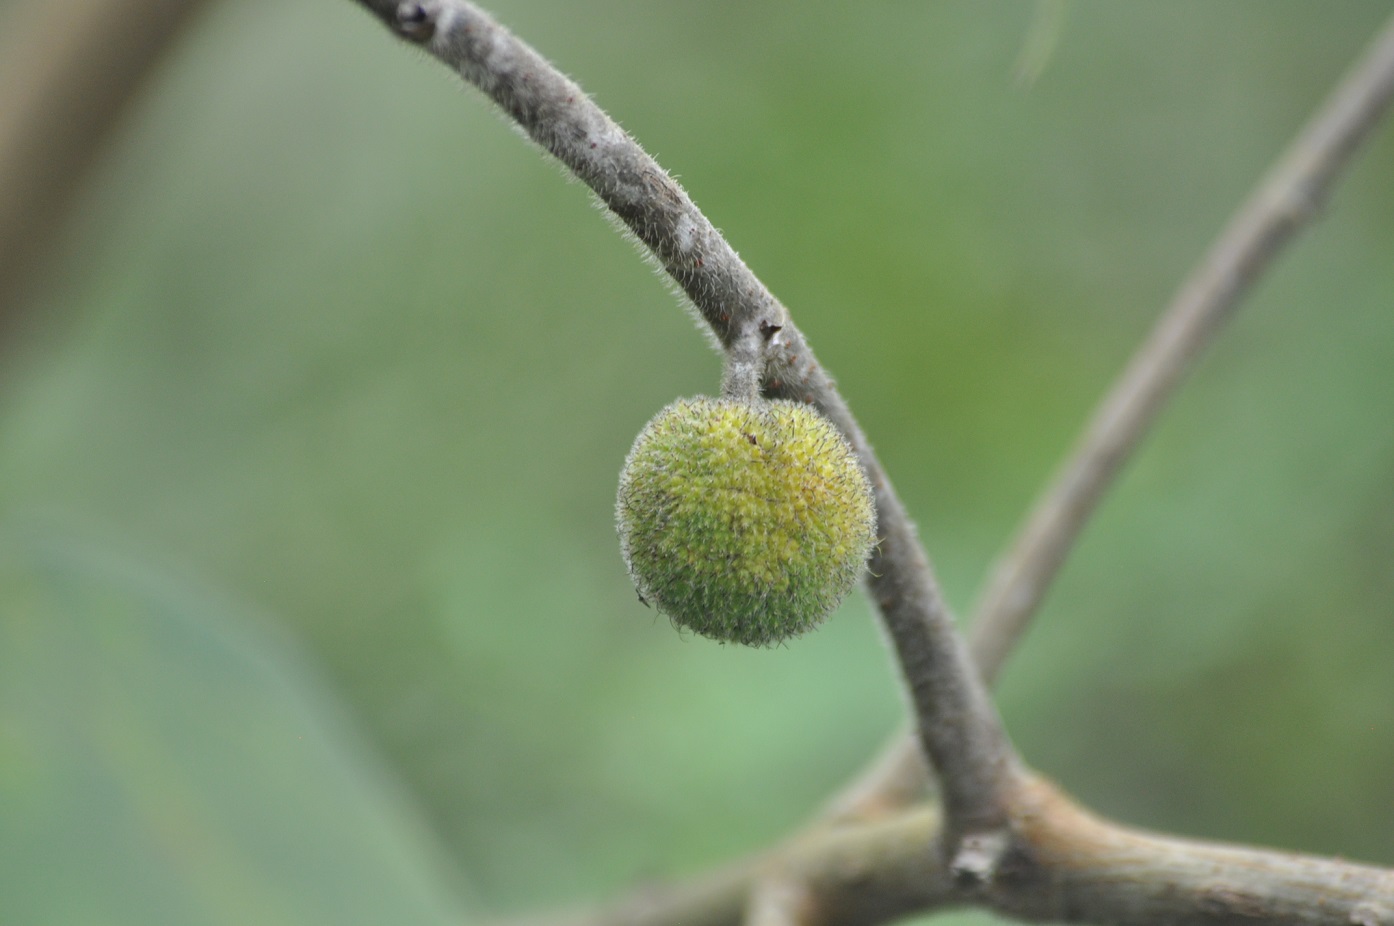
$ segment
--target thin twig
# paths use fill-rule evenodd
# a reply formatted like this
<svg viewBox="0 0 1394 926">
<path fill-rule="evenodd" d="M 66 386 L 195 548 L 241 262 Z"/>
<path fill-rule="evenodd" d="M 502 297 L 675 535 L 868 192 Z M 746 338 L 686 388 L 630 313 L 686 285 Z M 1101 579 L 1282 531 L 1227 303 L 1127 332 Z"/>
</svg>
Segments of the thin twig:
<svg viewBox="0 0 1394 926">
<path fill-rule="evenodd" d="M 1351 155 L 1385 112 L 1394 93 L 1394 21 L 1390 20 L 1241 206 L 1175 296 L 1101 403 L 1055 477 L 1038 497 L 1027 520 L 998 562 L 970 626 L 970 648 L 982 676 L 990 685 L 1028 625 L 1097 506 L 1201 352 L 1283 248 L 1320 210 Z M 928 771 L 913 741 L 900 733 L 828 804 L 828 812 L 838 819 L 878 813 L 924 791 Z"/>
<path fill-rule="evenodd" d="M 676 182 L 570 80 L 537 53 L 472 4 L 458 0 L 394 3 L 383 0 L 356 0 L 382 18 L 398 35 L 424 48 L 492 98 L 534 140 L 585 182 L 653 255 L 684 292 L 724 348 L 730 348 L 758 329 L 779 331 L 766 350 L 766 393 L 813 404 L 841 429 L 856 450 L 875 490 L 881 541 L 869 564 L 869 589 L 882 614 L 911 694 L 920 742 L 941 777 L 949 821 L 946 851 L 952 856 L 964 834 L 994 830 L 1005 823 L 1003 797 L 1017 764 L 991 701 L 978 678 L 952 622 L 914 527 L 850 411 L 783 307 L 747 267 Z"/>
<path fill-rule="evenodd" d="M 152 70 L 205 0 L 68 0 L 62 3 L 22 3 L 10 11 L 0 32 L 5 46 L 0 57 L 7 64 L 0 78 L 0 324 L 6 323 L 29 285 L 33 283 L 92 162 Z"/>
<path fill-rule="evenodd" d="M 983 677 L 991 682 L 1038 608 L 1088 520 L 1188 370 L 1257 279 L 1286 245 L 1320 210 L 1342 168 L 1387 107 L 1394 90 L 1394 23 L 1392 19 L 1303 129 L 1198 264 L 1098 408 L 1058 474 L 1041 495 L 1020 532 L 995 569 L 972 625 L 970 646 Z"/>
</svg>

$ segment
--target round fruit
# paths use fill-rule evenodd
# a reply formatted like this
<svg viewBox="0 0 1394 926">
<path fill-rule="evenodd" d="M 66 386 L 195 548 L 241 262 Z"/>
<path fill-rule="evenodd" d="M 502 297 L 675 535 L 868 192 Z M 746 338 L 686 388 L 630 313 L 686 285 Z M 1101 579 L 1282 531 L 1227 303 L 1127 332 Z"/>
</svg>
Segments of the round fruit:
<svg viewBox="0 0 1394 926">
<path fill-rule="evenodd" d="M 875 540 L 875 510 L 871 487 L 850 446 L 830 422 L 810 407 L 787 401 L 696 398 L 675 401 L 651 420 L 637 438 L 621 474 L 616 514 L 623 556 L 639 595 L 681 626 L 716 640 L 759 646 L 776 643 L 814 628 L 839 604 L 858 579 Z"/>
</svg>

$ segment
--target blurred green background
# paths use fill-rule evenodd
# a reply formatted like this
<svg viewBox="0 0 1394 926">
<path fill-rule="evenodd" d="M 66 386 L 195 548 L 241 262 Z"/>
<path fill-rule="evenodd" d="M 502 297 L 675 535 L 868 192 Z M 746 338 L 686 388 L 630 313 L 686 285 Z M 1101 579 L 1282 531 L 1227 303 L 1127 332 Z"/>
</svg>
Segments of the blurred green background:
<svg viewBox="0 0 1394 926">
<path fill-rule="evenodd" d="M 176 51 L 102 160 L 45 286 L 0 349 L 0 921 L 9 924 L 446 923 L 601 898 L 761 846 L 800 822 L 879 745 L 903 713 L 890 658 L 860 595 L 817 634 L 772 651 L 745 651 L 679 635 L 634 599 L 611 525 L 616 473 L 634 435 L 671 398 L 715 390 L 720 362 L 662 284 L 573 184 L 438 65 L 403 47 L 347 0 L 240 0 L 215 5 Z M 581 82 L 675 174 L 794 315 L 843 388 L 908 503 L 956 609 L 967 612 L 990 561 L 1112 377 L 1220 225 L 1391 8 L 1387 2 L 1074 2 L 1053 54 L 1032 86 L 1013 79 L 1036 7 L 1024 2 L 830 4 L 499 1 L 494 12 Z M 1196 372 L 1087 535 L 999 688 L 1007 724 L 1028 759 L 1096 809 L 1142 826 L 1394 863 L 1394 132 L 1386 125 L 1363 152 L 1323 218 L 1262 283 Z"/>
</svg>

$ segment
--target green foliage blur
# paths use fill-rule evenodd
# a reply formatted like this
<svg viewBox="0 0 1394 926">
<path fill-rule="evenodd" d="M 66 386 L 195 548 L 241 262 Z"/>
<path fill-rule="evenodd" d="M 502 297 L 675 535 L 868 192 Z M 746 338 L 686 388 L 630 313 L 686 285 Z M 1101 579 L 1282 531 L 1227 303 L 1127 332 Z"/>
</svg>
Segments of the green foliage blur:
<svg viewBox="0 0 1394 926">
<path fill-rule="evenodd" d="M 799 823 L 882 742 L 903 715 L 893 667 L 864 597 L 856 594 L 820 632 L 770 652 L 724 647 L 678 632 L 636 600 L 617 552 L 612 513 L 618 468 L 643 422 L 675 397 L 715 391 L 720 361 L 659 279 L 568 180 L 440 67 L 403 47 L 349 1 L 240 0 L 215 6 L 168 63 L 100 165 L 43 292 L 8 331 L 0 373 L 0 922 L 7 924 L 437 924 L 598 899 L 758 848 Z M 582 83 L 681 180 L 793 314 L 841 385 L 909 505 L 956 609 L 967 613 L 989 563 L 1111 379 L 1231 211 L 1389 11 L 1384 1 L 1075 2 L 1032 83 L 1015 78 L 1036 7 L 1025 2 L 834 4 L 499 1 L 495 13 Z M 1387 124 L 1364 150 L 1323 218 L 1264 280 L 1197 370 L 1089 531 L 999 688 L 1006 722 L 1027 759 L 1102 813 L 1180 833 L 1394 862 L 1394 135 Z"/>
</svg>

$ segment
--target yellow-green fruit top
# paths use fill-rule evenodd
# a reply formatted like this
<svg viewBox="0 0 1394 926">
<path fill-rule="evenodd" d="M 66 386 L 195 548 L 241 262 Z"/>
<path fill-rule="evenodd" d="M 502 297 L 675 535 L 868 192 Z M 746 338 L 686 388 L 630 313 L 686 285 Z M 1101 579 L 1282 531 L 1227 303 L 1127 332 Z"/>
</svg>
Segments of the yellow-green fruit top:
<svg viewBox="0 0 1394 926">
<path fill-rule="evenodd" d="M 839 604 L 859 578 L 875 538 L 875 511 L 871 487 L 849 444 L 824 416 L 807 406 L 787 401 L 696 398 L 675 401 L 651 420 L 637 438 L 621 474 L 617 510 L 622 553 L 639 594 L 680 625 L 708 638 L 751 645 L 770 645 L 814 628 Z"/>
</svg>

